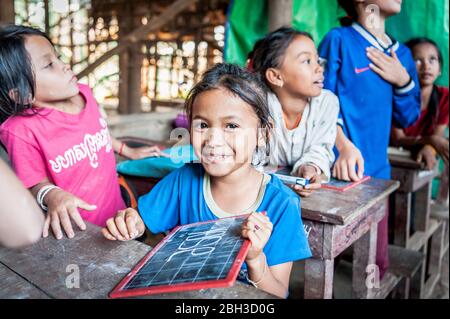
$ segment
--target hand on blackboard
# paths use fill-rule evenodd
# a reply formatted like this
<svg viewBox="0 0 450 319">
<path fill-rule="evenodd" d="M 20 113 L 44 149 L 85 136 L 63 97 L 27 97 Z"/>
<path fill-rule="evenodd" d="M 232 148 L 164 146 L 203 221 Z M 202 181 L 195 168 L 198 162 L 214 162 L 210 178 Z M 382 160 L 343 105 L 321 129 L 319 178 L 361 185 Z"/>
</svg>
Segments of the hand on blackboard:
<svg viewBox="0 0 450 319">
<path fill-rule="evenodd" d="M 102 229 L 102 233 L 104 237 L 110 240 L 116 240 L 125 241 L 134 239 L 141 236 L 145 231 L 145 225 L 142 219 L 137 211 L 131 208 L 127 208 L 127 209 L 119 211 L 114 218 L 109 218 L 106 223 L 106 227 Z"/>
<path fill-rule="evenodd" d="M 291 188 L 302 197 L 307 197 L 311 195 L 313 191 L 321 188 L 321 172 L 319 172 L 315 166 L 309 165 L 303 165 L 299 167 L 297 175 L 304 178 L 309 179 L 310 183 L 306 186 L 296 185 L 292 185 Z"/>
<path fill-rule="evenodd" d="M 45 198 L 48 209 L 47 215 L 45 221 L 42 235 L 44 238 L 48 236 L 49 228 L 51 228 L 57 240 L 62 239 L 63 235 L 61 225 L 69 239 L 74 237 L 74 233 L 71 220 L 77 225 L 80 230 L 85 230 L 86 226 L 78 210 L 80 208 L 89 211 L 95 210 L 97 206 L 88 204 L 79 198 L 71 194 L 60 189 L 52 189 Z"/>
<path fill-rule="evenodd" d="M 252 213 L 245 221 L 242 226 L 242 237 L 251 240 L 251 247 L 248 253 L 246 258 L 246 262 L 250 262 L 255 259 L 259 257 L 263 250 L 272 233 L 273 225 L 270 221 L 268 217 L 260 213 Z"/>
<path fill-rule="evenodd" d="M 339 149 L 339 156 L 334 165 L 332 175 L 337 179 L 347 181 L 359 181 L 364 175 L 364 160 L 361 153 L 357 147 L 351 142 L 348 139 L 342 148 Z M 356 172 L 356 166 L 358 167 Z"/>
</svg>

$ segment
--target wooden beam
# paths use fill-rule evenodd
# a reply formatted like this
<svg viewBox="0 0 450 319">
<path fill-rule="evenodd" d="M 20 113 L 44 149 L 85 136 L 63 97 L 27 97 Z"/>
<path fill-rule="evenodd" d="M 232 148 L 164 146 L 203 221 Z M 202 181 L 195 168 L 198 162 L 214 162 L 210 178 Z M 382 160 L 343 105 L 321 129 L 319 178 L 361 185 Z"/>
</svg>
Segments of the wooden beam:
<svg viewBox="0 0 450 319">
<path fill-rule="evenodd" d="M 77 75 L 78 78 L 82 78 L 93 71 L 100 65 L 113 56 L 121 52 L 132 44 L 146 37 L 151 32 L 157 30 L 173 19 L 176 15 L 199 0 L 177 0 L 168 7 L 163 13 L 149 21 L 149 24 L 141 26 L 124 37 L 116 47 L 108 51 L 101 56 L 94 62 L 88 66 Z"/>
<path fill-rule="evenodd" d="M 268 0 L 269 24 L 269 32 L 273 31 L 283 26 L 292 26 L 293 0 Z"/>
<path fill-rule="evenodd" d="M 0 26 L 1 24 L 5 24 L 14 23 L 15 21 L 14 0 L 0 0 Z"/>
</svg>

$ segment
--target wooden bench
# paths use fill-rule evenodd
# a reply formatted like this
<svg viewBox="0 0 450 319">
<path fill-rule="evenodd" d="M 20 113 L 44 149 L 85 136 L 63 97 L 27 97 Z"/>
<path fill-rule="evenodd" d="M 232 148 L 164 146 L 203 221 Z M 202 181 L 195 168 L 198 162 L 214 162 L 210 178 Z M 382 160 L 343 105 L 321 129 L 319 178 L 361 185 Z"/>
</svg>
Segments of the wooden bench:
<svg viewBox="0 0 450 319">
<path fill-rule="evenodd" d="M 421 273 L 419 271 L 425 258 L 424 254 L 418 251 L 394 245 L 389 245 L 389 260 L 390 266 L 387 272 L 397 277 L 399 286 L 403 287 L 404 291 L 397 291 L 400 297 L 407 299 L 409 298 L 410 286 L 411 282 L 413 282 L 413 287 L 418 286 L 417 281 L 420 281 Z M 386 297 L 389 293 L 385 291 Z"/>
<path fill-rule="evenodd" d="M 440 221 L 431 218 L 430 210 L 432 181 L 438 174 L 438 170 L 437 166 L 432 171 L 423 170 L 421 165 L 410 158 L 395 157 L 394 159 L 390 156 L 392 167 L 392 179 L 400 181 L 401 185 L 395 195 L 392 211 L 394 215 L 393 240 L 394 245 L 397 245 L 423 253 L 425 257 L 420 269 L 420 280 L 403 281 L 401 289 L 403 297 L 418 298 L 423 298 L 431 293 L 440 276 L 440 261 L 436 264 L 436 257 L 443 254 L 436 252 L 442 249 L 444 240 L 443 239 L 444 224 Z"/>
<path fill-rule="evenodd" d="M 377 226 L 386 213 L 388 205 L 388 198 L 399 186 L 399 182 L 372 178 L 366 182 L 344 192 L 321 189 L 315 192 L 309 198 L 302 198 L 301 205 L 303 222 L 309 234 L 308 239 L 314 257 L 305 260 L 305 290 L 304 295 L 306 299 L 332 298 L 333 290 L 334 259 L 353 244 L 352 298 L 379 298 L 384 297 L 379 292 L 380 288 L 366 286 L 368 266 L 375 265 L 377 234 Z M 389 284 L 390 276 L 385 276 L 381 286 L 395 286 L 396 282 Z"/>
<path fill-rule="evenodd" d="M 14 250 L 0 247 L 0 298 L 107 298 L 109 293 L 130 270 L 141 259 L 150 251 L 151 247 L 137 241 L 120 242 L 107 240 L 101 235 L 100 228 L 88 223 L 86 231 L 77 231 L 74 239 L 67 239 L 57 240 L 52 237 L 42 239 L 35 245 L 19 250 Z M 230 288 L 211 289 L 154 295 L 147 298 L 162 298 L 185 299 L 212 298 L 243 299 L 256 298 L 260 299 L 277 298 L 247 284 L 238 281 Z M 71 277 L 75 270 L 79 270 L 79 287 L 70 285 Z"/>
</svg>

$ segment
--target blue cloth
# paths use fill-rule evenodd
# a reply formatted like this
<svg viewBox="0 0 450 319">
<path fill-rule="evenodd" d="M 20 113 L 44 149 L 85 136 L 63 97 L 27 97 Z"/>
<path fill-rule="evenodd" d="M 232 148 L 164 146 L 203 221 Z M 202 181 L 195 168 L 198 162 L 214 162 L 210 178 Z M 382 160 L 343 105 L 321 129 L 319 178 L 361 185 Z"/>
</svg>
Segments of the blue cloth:
<svg viewBox="0 0 450 319">
<path fill-rule="evenodd" d="M 219 219 L 212 212 L 206 203 L 203 190 L 203 183 L 205 172 L 201 164 L 197 163 L 191 163 L 171 173 L 163 179 L 152 189 L 150 193 L 139 198 L 138 203 L 139 212 L 147 227 L 154 233 L 159 233 L 171 230 L 174 226 Z M 271 180 L 267 183 L 263 199 L 257 210 L 259 212 L 265 211 L 273 224 L 273 232 L 264 249 L 268 264 L 270 266 L 310 257 L 311 253 L 302 223 L 300 211 L 300 200 L 298 195 L 281 183 L 279 179 L 271 175 Z"/>
<path fill-rule="evenodd" d="M 332 29 L 325 37 L 319 47 L 319 55 L 326 60 L 325 79 L 324 86 L 336 94 L 340 101 L 340 111 L 337 123 L 342 127 L 344 133 L 355 145 L 361 152 L 365 162 L 365 175 L 386 179 L 390 178 L 390 168 L 387 153 L 392 120 L 395 126 L 402 128 L 410 126 L 418 119 L 420 112 L 420 90 L 416 67 L 410 51 L 407 47 L 393 40 L 391 44 L 383 46 L 366 30 L 359 24 L 355 23 L 351 26 Z M 370 61 L 366 54 L 366 47 L 375 47 L 387 54 L 393 49 L 401 62 L 412 78 L 412 82 L 405 88 L 395 88 L 369 68 Z"/>
<path fill-rule="evenodd" d="M 193 147 L 190 145 L 184 145 L 182 146 L 177 146 L 163 150 L 164 153 L 172 155 L 170 158 L 162 157 L 151 157 L 138 160 L 131 160 L 122 162 L 117 165 L 117 171 L 122 174 L 134 176 L 145 177 L 161 178 L 178 168 L 182 167 L 186 163 L 191 162 L 197 159 L 194 153 Z"/>
</svg>

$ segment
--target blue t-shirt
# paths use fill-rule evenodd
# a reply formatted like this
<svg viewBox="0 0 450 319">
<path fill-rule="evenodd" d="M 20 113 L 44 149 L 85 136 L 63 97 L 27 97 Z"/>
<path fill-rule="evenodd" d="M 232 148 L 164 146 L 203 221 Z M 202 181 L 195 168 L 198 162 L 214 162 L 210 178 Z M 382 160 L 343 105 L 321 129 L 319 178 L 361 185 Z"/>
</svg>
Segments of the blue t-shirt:
<svg viewBox="0 0 450 319">
<path fill-rule="evenodd" d="M 209 185 L 209 177 L 200 163 L 190 163 L 172 172 L 163 179 L 147 194 L 139 198 L 138 207 L 141 217 L 151 232 L 158 233 L 170 230 L 176 226 L 218 219 L 226 214 L 213 201 Z M 299 196 L 287 187 L 277 178 L 272 175 L 265 175 L 265 183 L 261 186 L 257 201 L 249 210 L 260 212 L 265 211 L 273 224 L 273 228 L 271 236 L 263 250 L 266 256 L 268 265 L 270 266 L 311 257 L 311 253 L 301 218 Z"/>
<path fill-rule="evenodd" d="M 338 96 L 340 103 L 340 110 L 338 123 L 342 128 L 344 133 L 355 145 L 361 152 L 365 162 L 365 175 L 381 178 L 390 178 L 390 168 L 387 153 L 392 120 L 395 126 L 402 128 L 410 126 L 418 119 L 420 111 L 420 90 L 416 67 L 410 51 L 407 47 L 394 40 L 387 44 L 382 44 L 358 23 L 355 23 L 351 26 L 332 29 L 325 37 L 319 47 L 320 56 L 326 60 L 325 77 L 324 86 Z M 412 81 L 405 88 L 395 88 L 368 67 L 371 61 L 367 58 L 366 47 L 374 47 L 390 56 L 392 48 L 411 77 Z"/>
</svg>

